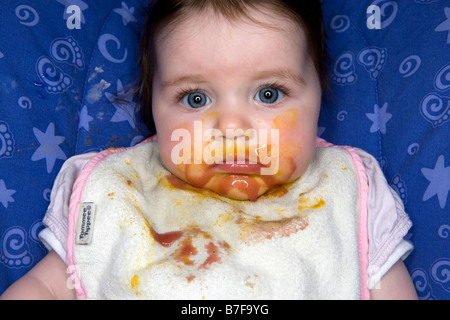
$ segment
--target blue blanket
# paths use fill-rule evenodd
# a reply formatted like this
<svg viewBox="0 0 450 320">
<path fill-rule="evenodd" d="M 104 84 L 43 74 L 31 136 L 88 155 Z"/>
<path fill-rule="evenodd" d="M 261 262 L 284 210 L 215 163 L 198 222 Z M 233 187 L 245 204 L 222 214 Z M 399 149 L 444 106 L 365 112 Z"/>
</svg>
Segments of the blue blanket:
<svg viewBox="0 0 450 320">
<path fill-rule="evenodd" d="M 143 9 L 147 1 L 129 0 L 63 0 L 47 1 L 13 0 L 0 2 L 0 293 L 37 263 L 47 253 L 37 236 L 41 229 L 53 182 L 63 162 L 72 155 L 114 147 L 133 145 L 149 134 L 133 111 L 136 98 L 129 93 L 138 74 L 137 45 L 142 24 Z M 353 145 L 365 149 L 378 159 L 391 186 L 398 192 L 414 224 L 408 236 L 416 248 L 406 262 L 421 299 L 450 299 L 450 206 L 448 198 L 450 187 L 450 15 L 450 2 L 433 0 L 388 1 L 384 0 L 365 1 L 323 0 L 324 16 L 328 38 L 331 91 L 324 99 L 320 121 L 319 135 L 332 143 Z"/>
</svg>

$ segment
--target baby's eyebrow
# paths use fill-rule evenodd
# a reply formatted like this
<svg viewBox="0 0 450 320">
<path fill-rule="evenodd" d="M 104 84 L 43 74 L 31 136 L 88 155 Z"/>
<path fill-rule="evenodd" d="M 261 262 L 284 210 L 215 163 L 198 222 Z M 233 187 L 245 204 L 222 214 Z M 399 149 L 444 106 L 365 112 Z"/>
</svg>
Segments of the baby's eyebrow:
<svg viewBox="0 0 450 320">
<path fill-rule="evenodd" d="M 259 80 L 263 79 L 276 78 L 288 81 L 292 81 L 300 85 L 306 85 L 306 82 L 302 76 L 290 70 L 286 69 L 279 69 L 275 70 L 269 70 L 256 72 L 253 79 Z M 185 83 L 204 83 L 208 81 L 201 75 L 192 74 L 194 75 L 186 75 L 163 81 L 163 87 L 169 87 L 178 86 Z"/>
<path fill-rule="evenodd" d="M 306 85 L 306 82 L 302 76 L 290 70 L 286 69 L 280 69 L 276 70 L 270 70 L 258 72 L 256 73 L 255 78 L 258 79 L 277 78 L 283 80 L 289 81 L 293 81 L 302 86 Z"/>
<path fill-rule="evenodd" d="M 174 79 L 163 81 L 163 87 L 167 87 L 178 86 L 184 83 L 202 83 L 206 82 L 206 80 L 203 76 L 199 75 L 187 75 L 185 76 L 181 76 Z"/>
</svg>

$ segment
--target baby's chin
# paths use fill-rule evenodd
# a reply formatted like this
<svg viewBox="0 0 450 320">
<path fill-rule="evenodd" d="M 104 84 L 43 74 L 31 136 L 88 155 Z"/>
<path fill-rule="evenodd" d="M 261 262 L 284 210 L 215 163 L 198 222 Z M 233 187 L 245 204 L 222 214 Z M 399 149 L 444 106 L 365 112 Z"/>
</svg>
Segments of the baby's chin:
<svg viewBox="0 0 450 320">
<path fill-rule="evenodd" d="M 256 176 L 223 175 L 213 177 L 204 187 L 204 188 L 219 194 L 230 199 L 245 201 L 243 200 L 255 201 L 270 189 L 260 177 Z"/>
<path fill-rule="evenodd" d="M 211 191 L 222 196 L 235 200 L 242 200 L 257 201 L 259 197 L 283 185 L 292 181 L 298 177 L 298 169 L 292 160 L 288 159 L 282 159 L 281 163 L 282 165 L 276 175 L 267 175 L 235 173 L 229 173 L 210 165 L 202 164 L 183 164 L 179 165 L 173 170 L 168 169 L 180 179 L 192 186 L 198 188 Z"/>
<path fill-rule="evenodd" d="M 225 194 L 221 194 L 221 195 L 233 200 L 246 201 L 253 201 L 251 202 L 257 201 L 258 198 L 263 195 L 268 191 L 268 187 L 262 187 L 255 193 L 249 193 L 243 192 L 237 189 L 231 189 Z M 218 191 L 213 191 L 220 194 Z"/>
</svg>

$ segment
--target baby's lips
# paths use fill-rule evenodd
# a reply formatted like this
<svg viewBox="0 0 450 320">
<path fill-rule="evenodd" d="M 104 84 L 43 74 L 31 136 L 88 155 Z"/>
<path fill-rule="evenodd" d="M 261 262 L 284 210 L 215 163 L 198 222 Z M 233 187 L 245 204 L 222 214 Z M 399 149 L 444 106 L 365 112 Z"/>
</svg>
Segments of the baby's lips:
<svg viewBox="0 0 450 320">
<path fill-rule="evenodd" d="M 206 163 L 211 164 L 223 163 L 237 161 L 250 163 L 254 164 L 259 163 L 257 164 L 267 165 L 261 159 L 261 158 L 265 159 L 270 156 L 271 146 L 263 145 L 253 145 L 234 143 L 223 143 L 220 141 L 212 141 L 206 145 L 203 151 L 203 158 Z M 217 150 L 222 150 L 222 153 L 215 151 Z"/>
<path fill-rule="evenodd" d="M 217 164 L 213 167 L 217 170 L 230 173 L 239 174 L 254 174 L 259 175 L 261 170 L 261 165 L 259 164 L 251 164 L 247 163 L 243 164 L 233 163 L 224 163 L 222 164 Z"/>
</svg>

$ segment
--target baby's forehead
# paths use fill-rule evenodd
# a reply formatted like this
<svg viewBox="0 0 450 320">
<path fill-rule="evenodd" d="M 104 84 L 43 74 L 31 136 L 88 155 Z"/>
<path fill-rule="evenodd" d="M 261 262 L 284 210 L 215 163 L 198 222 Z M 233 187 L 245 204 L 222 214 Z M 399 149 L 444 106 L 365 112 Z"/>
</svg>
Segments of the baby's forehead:
<svg viewBox="0 0 450 320">
<path fill-rule="evenodd" d="M 172 34 L 162 40 L 158 48 L 158 63 L 157 68 L 165 78 L 176 78 L 190 74 L 206 74 L 212 77 L 216 76 L 225 79 L 231 79 L 236 76 L 238 80 L 257 74 L 259 78 L 263 78 L 262 73 L 276 70 L 278 75 L 295 74 L 301 74 L 306 63 L 311 63 L 309 54 L 309 50 L 304 33 L 295 33 L 288 23 L 280 22 L 277 28 L 270 28 L 253 23 L 244 22 L 240 24 L 233 24 L 225 20 L 219 21 L 210 20 L 202 22 L 193 18 L 173 30 Z M 198 83 L 203 81 L 190 81 Z"/>
<path fill-rule="evenodd" d="M 160 28 L 157 38 L 158 42 L 164 40 L 187 41 L 189 37 L 197 35 L 207 28 L 212 28 L 219 32 L 239 28 L 253 32 L 259 32 L 267 34 L 267 31 L 276 31 L 290 35 L 295 35 L 304 36 L 304 29 L 302 23 L 293 18 L 287 18 L 285 14 L 281 15 L 267 9 L 255 10 L 257 9 L 249 9 L 244 12 L 237 11 L 235 15 L 229 16 L 210 10 L 188 12 L 174 20 L 163 28 Z"/>
<path fill-rule="evenodd" d="M 311 48 L 308 43 L 306 33 L 296 24 L 279 16 L 273 17 L 263 12 L 255 11 L 251 19 L 246 17 L 231 20 L 224 17 L 215 17 L 204 12 L 192 14 L 179 21 L 175 26 L 171 26 L 170 32 L 164 32 L 156 46 L 156 60 L 155 69 L 163 88 L 167 88 L 167 83 L 182 83 L 179 79 L 189 77 L 184 83 L 228 85 L 232 82 L 245 84 L 263 78 L 260 74 L 268 71 L 272 74 L 283 75 L 282 79 L 306 79 L 315 76 L 314 62 L 311 57 Z M 288 78 L 285 74 L 295 75 Z M 193 81 L 192 76 L 199 76 Z M 278 76 L 264 78 L 279 78 Z"/>
</svg>

